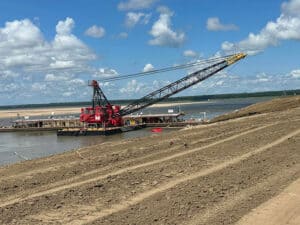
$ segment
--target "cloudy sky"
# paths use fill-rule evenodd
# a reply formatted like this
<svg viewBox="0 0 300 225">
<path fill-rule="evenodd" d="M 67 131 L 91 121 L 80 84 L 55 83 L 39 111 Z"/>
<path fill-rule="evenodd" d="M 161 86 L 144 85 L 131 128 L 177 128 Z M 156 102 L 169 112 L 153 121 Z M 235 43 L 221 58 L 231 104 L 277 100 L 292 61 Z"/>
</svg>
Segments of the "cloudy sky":
<svg viewBox="0 0 300 225">
<path fill-rule="evenodd" d="M 18 0 L 2 0 L 0 4 L 1 13 L 0 18 L 0 105 L 57 102 L 86 101 L 91 98 L 91 91 L 87 85 L 88 80 L 99 80 L 104 91 L 109 99 L 138 98 L 189 73 L 185 70 L 114 82 L 100 82 L 105 78 L 145 71 L 191 62 L 215 56 L 224 55 L 242 51 L 250 55 L 246 59 L 204 82 L 184 91 L 179 95 L 194 95 L 296 89 L 300 87 L 300 0 L 283 1 L 279 0 L 228 0 L 224 1 L 210 0 L 99 0 L 63 0 L 24 1 Z"/>
</svg>

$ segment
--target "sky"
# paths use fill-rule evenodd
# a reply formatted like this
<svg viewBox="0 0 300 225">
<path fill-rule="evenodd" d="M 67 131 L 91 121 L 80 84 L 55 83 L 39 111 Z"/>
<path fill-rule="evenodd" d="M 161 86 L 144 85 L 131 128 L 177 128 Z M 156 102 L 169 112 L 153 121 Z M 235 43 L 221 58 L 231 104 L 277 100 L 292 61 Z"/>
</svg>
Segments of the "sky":
<svg viewBox="0 0 300 225">
<path fill-rule="evenodd" d="M 25 0 L 1 0 L 0 8 L 0 105 L 87 101 L 91 100 L 92 90 L 87 84 L 89 80 L 97 79 L 108 99 L 128 99 L 139 98 L 188 74 L 192 70 L 182 70 L 114 82 L 101 82 L 102 79 L 193 62 L 217 56 L 221 56 L 239 52 L 247 53 L 248 57 L 205 81 L 177 94 L 181 96 L 264 91 L 300 89 L 300 0 L 228 0 L 224 1 L 210 0 L 87 0 Z"/>
</svg>

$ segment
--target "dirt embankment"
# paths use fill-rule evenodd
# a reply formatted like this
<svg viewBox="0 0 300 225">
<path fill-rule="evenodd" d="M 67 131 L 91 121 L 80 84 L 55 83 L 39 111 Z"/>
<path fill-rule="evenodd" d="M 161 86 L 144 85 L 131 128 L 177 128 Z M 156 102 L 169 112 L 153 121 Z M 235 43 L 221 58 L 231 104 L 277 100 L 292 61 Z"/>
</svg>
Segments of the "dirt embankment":
<svg viewBox="0 0 300 225">
<path fill-rule="evenodd" d="M 295 96 L 291 97 L 284 97 L 276 98 L 272 100 L 266 102 L 262 102 L 255 104 L 249 106 L 239 110 L 237 110 L 233 112 L 219 116 L 211 120 L 211 123 L 242 117 L 248 116 L 265 113 L 276 112 L 283 111 L 299 107 L 300 103 L 300 96 Z"/>
<path fill-rule="evenodd" d="M 185 129 L 172 133 L 102 144 L 40 159 L 20 163 L 0 168 L 0 224 L 148 224 L 234 224 L 255 208 L 278 194 L 291 183 L 300 178 L 300 105 L 294 97 L 276 101 L 287 105 L 293 102 L 286 110 L 279 108 L 273 103 L 260 104 L 258 108 L 251 108 L 263 114 Z M 275 107 L 270 111 L 270 104 Z"/>
</svg>

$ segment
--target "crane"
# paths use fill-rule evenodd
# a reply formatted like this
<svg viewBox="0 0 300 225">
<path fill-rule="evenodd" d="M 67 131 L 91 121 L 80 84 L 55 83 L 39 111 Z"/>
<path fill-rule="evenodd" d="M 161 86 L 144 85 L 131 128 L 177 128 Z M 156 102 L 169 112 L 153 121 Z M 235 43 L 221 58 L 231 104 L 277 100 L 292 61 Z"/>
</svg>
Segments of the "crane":
<svg viewBox="0 0 300 225">
<path fill-rule="evenodd" d="M 242 59 L 246 57 L 246 54 L 242 53 L 222 57 L 215 61 L 213 60 L 208 60 L 208 62 L 214 62 L 207 66 L 188 75 L 180 79 L 157 90 L 152 92 L 145 96 L 139 99 L 134 101 L 123 108 L 118 105 L 113 105 L 110 103 L 101 89 L 98 82 L 94 80 L 89 83 L 89 86 L 92 86 L 94 91 L 93 92 L 92 107 L 82 108 L 81 110 L 80 121 L 88 124 L 89 125 L 100 127 L 116 126 L 120 126 L 123 124 L 122 119 L 123 116 L 133 113 L 158 102 L 163 100 L 200 82 L 214 75 L 220 71 Z"/>
</svg>

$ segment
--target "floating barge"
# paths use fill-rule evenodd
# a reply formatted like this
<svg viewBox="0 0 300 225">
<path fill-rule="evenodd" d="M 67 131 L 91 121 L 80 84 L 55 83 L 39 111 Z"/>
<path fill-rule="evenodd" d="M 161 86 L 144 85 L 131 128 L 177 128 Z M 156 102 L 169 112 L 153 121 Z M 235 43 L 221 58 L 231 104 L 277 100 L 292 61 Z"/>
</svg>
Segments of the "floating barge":
<svg viewBox="0 0 300 225">
<path fill-rule="evenodd" d="M 72 117 L 70 118 L 58 118 L 38 119 L 18 119 L 12 122 L 12 126 L 8 127 L 4 127 L 0 128 L 0 132 L 4 132 L 29 131 L 55 131 L 66 128 L 79 128 L 84 126 L 85 125 L 81 122 L 80 122 L 79 118 Z"/>
<path fill-rule="evenodd" d="M 123 117 L 124 124 L 164 124 L 170 124 L 174 123 L 183 122 L 183 120 L 182 116 L 186 115 L 185 114 L 180 112 L 178 113 L 172 113 L 148 114 L 141 114 L 131 115 L 127 115 Z"/>
<path fill-rule="evenodd" d="M 12 127 L 15 128 L 47 128 L 57 130 L 55 129 L 68 128 L 83 127 L 83 123 L 76 117 L 71 117 L 73 118 L 58 118 L 38 119 L 20 119 L 13 121 Z"/>
<path fill-rule="evenodd" d="M 0 132 L 33 131 L 56 131 L 58 136 L 78 136 L 101 135 L 109 135 L 140 129 L 146 127 L 183 127 L 189 125 L 198 125 L 202 123 L 198 121 L 186 121 L 181 117 L 185 114 L 181 113 L 168 113 L 160 114 L 142 114 L 128 115 L 123 117 L 124 126 L 120 127 L 108 127 L 104 128 L 102 127 L 98 128 L 94 127 L 84 127 L 85 123 L 80 122 L 79 118 L 75 117 L 67 118 L 58 118 L 36 119 L 20 119 L 13 121 L 12 126 L 10 127 L 0 128 Z"/>
<path fill-rule="evenodd" d="M 168 113 L 162 114 L 164 113 L 158 114 L 144 114 L 128 115 L 123 117 L 124 123 L 131 124 L 145 124 L 147 128 L 148 127 L 184 127 L 189 125 L 193 126 L 194 125 L 198 125 L 203 124 L 203 121 L 188 120 L 184 120 L 183 117 L 185 114 L 181 112 L 177 112 L 179 113 Z"/>
</svg>

